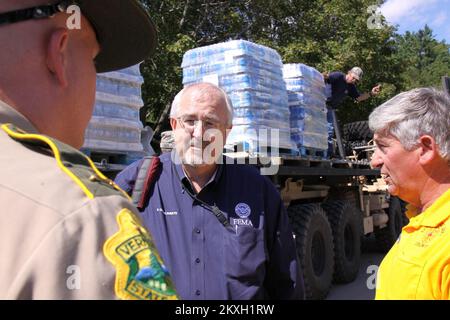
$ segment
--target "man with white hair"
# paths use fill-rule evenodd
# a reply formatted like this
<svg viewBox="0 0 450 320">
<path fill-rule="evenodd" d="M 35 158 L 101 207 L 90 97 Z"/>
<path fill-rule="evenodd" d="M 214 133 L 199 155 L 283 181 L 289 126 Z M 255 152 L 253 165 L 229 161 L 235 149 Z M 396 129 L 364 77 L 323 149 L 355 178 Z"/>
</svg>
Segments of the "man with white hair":
<svg viewBox="0 0 450 320">
<path fill-rule="evenodd" d="M 159 172 L 146 182 L 149 191 L 148 198 L 140 204 L 144 224 L 151 232 L 161 256 L 173 278 L 176 289 L 182 299 L 298 299 L 303 297 L 303 283 L 297 259 L 294 241 L 286 212 L 279 194 L 271 182 L 252 166 L 235 164 L 221 154 L 232 123 L 233 111 L 229 98 L 221 88 L 209 83 L 191 84 L 180 91 L 174 99 L 170 115 L 170 123 L 174 133 L 175 147 L 172 153 L 166 153 L 154 159 L 160 161 Z M 144 161 L 137 161 L 119 174 L 115 182 L 128 192 L 133 192 Z"/>
<path fill-rule="evenodd" d="M 447 93 L 429 88 L 421 88 L 401 93 L 375 109 L 369 117 L 369 125 L 374 134 L 374 138 L 377 148 L 371 162 L 372 166 L 380 169 L 391 195 L 396 196 L 409 203 L 407 213 L 411 223 L 404 227 L 399 238 L 382 262 L 378 272 L 376 299 L 450 299 L 450 98 Z"/>
<path fill-rule="evenodd" d="M 85 130 L 91 117 L 95 100 L 96 72 L 112 71 L 137 64 L 154 52 L 157 42 L 156 29 L 144 8 L 135 0 L 0 0 L 0 9 L 0 139 L 0 275 L 0 299 L 176 299 L 171 281 L 148 233 L 142 225 L 127 195 L 95 167 L 91 160 L 77 150 L 83 143 Z M 149 275 L 144 281 L 140 274 Z"/>
</svg>

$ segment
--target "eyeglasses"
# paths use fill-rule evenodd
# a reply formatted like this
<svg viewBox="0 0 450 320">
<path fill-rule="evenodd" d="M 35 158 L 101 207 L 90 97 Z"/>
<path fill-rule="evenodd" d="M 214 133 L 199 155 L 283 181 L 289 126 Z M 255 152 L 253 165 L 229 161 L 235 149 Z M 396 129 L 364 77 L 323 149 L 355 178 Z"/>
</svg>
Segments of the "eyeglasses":
<svg viewBox="0 0 450 320">
<path fill-rule="evenodd" d="M 224 126 L 224 125 L 218 122 L 210 120 L 201 120 L 188 116 L 180 116 L 182 117 L 177 117 L 176 119 L 179 123 L 181 127 L 187 131 L 192 132 L 199 123 L 202 123 L 202 127 L 204 130 L 213 129 L 218 129 Z"/>
<path fill-rule="evenodd" d="M 0 26 L 35 19 L 41 19 L 52 18 L 55 14 L 65 12 L 68 10 L 66 9 L 77 2 L 73 0 L 63 0 L 54 4 L 38 6 L 4 13 L 0 13 Z"/>
</svg>

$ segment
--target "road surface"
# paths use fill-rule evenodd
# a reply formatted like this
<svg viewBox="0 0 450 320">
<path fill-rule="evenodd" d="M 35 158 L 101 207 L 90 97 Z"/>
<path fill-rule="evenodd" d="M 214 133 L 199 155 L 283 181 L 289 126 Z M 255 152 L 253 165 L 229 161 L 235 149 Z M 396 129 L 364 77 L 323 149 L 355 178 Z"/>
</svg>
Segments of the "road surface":
<svg viewBox="0 0 450 320">
<path fill-rule="evenodd" d="M 385 253 L 378 252 L 372 239 L 370 239 L 365 241 L 361 258 L 361 266 L 356 280 L 348 284 L 333 284 L 331 289 L 326 299 L 327 300 L 373 300 L 375 296 L 375 290 L 376 272 L 380 263 L 385 255 Z"/>
</svg>

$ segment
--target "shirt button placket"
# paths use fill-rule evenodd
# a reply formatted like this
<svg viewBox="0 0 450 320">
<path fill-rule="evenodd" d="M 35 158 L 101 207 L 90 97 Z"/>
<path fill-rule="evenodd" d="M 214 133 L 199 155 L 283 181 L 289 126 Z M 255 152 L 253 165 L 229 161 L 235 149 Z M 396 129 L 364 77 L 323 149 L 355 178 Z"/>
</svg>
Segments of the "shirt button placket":
<svg viewBox="0 0 450 320">
<path fill-rule="evenodd" d="M 201 274 L 202 276 L 202 269 L 201 259 L 200 257 L 196 257 L 194 260 L 194 264 L 197 269 L 195 273 L 200 276 Z M 200 228 L 199 227 L 195 227 L 193 231 L 194 231 L 194 238 L 196 242 L 202 243 L 201 239 L 202 237 L 201 233 L 202 233 Z M 196 289 L 195 291 L 195 295 L 197 298 L 201 298 L 202 293 L 200 289 Z M 197 283 L 198 286 L 201 283 Z M 203 278 L 201 275 L 201 279 Z"/>
</svg>

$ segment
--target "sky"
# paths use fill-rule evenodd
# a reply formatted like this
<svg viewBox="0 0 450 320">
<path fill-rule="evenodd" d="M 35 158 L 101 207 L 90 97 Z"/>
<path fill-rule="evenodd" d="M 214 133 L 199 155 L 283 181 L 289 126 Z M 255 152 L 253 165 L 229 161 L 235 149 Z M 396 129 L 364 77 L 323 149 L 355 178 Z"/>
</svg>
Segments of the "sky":
<svg viewBox="0 0 450 320">
<path fill-rule="evenodd" d="M 381 6 L 380 11 L 391 25 L 398 25 L 398 33 L 402 34 L 407 31 L 417 31 L 422 28 L 426 24 L 431 28 L 435 37 L 439 41 L 444 40 L 450 44 L 450 0 L 388 0 Z"/>
</svg>

